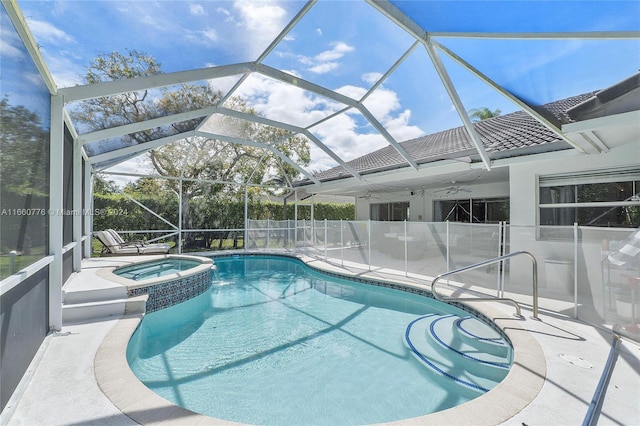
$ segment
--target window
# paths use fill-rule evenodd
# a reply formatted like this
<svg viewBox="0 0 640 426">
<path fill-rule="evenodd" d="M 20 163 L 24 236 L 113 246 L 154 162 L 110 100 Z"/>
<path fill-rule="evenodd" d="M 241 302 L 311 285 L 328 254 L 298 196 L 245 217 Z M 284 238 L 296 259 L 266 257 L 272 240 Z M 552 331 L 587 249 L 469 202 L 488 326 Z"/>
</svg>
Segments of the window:
<svg viewBox="0 0 640 426">
<path fill-rule="evenodd" d="M 48 254 L 49 198 L 49 151 L 51 104 L 51 96 L 34 63 L 27 59 L 31 56 L 13 28 L 5 8 L 0 6 L 1 45 L 10 46 L 16 53 L 12 55 L 2 54 L 2 92 L 0 99 L 0 281 Z"/>
<path fill-rule="evenodd" d="M 640 227 L 640 169 L 627 169 L 629 170 L 602 171 L 586 174 L 539 177 L 539 225 L 544 226 L 571 226 L 576 223 L 582 226 L 635 228 Z"/>
<path fill-rule="evenodd" d="M 501 199 L 472 199 L 450 200 L 439 200 L 434 202 L 434 219 L 437 221 L 448 221 L 468 223 L 496 223 L 509 220 L 509 203 L 508 199 L 499 198 Z"/>
<path fill-rule="evenodd" d="M 370 216 L 371 220 L 382 221 L 403 221 L 409 219 L 409 202 L 397 202 L 393 203 L 370 204 Z"/>
</svg>

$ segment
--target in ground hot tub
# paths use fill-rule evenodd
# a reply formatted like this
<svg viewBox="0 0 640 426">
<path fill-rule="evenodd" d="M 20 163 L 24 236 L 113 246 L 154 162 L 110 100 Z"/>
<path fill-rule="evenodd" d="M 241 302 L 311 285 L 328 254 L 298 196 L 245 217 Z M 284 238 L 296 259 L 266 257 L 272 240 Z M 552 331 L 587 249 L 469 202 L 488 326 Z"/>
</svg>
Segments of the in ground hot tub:
<svg viewBox="0 0 640 426">
<path fill-rule="evenodd" d="M 139 263 L 115 269 L 113 273 L 119 276 L 137 281 L 146 280 L 174 274 L 194 268 L 203 264 L 199 259 L 190 259 L 174 257 L 169 257 L 164 259 Z"/>
<path fill-rule="evenodd" d="M 172 306 L 193 298 L 203 293 L 209 289 L 212 283 L 215 267 L 212 259 L 198 256 L 176 255 L 167 255 L 159 259 L 135 263 L 108 270 L 99 275 L 126 286 L 129 298 L 145 295 L 149 295 L 146 304 L 146 312 L 148 313 Z"/>
</svg>

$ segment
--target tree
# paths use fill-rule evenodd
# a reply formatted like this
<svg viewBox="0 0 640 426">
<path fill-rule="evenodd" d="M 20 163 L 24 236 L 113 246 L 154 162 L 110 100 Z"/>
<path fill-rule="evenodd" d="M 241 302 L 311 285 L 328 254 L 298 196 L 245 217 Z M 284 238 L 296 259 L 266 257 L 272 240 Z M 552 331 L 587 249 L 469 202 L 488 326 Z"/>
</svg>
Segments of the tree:
<svg viewBox="0 0 640 426">
<path fill-rule="evenodd" d="M 492 111 L 486 107 L 480 107 L 482 108 L 472 109 L 468 112 L 472 122 L 478 122 L 490 118 L 499 116 L 502 110 L 498 109 Z"/>
<path fill-rule="evenodd" d="M 24 196 L 31 195 L 46 196 L 48 192 L 48 167 L 49 129 L 43 125 L 42 118 L 22 105 L 11 105 L 6 95 L 0 101 L 0 174 L 1 190 L 8 191 Z"/>
<path fill-rule="evenodd" d="M 159 195 L 166 191 L 166 186 L 165 188 L 164 182 L 158 179 L 149 177 L 143 177 L 134 181 L 127 183 L 124 188 L 124 192 L 128 194 L 134 194 L 138 193 L 145 194 L 150 194 Z"/>
<path fill-rule="evenodd" d="M 35 112 L 21 105 L 12 105 L 5 95 L 0 101 L 0 205 L 4 211 L 0 224 L 0 233 L 2 237 L 0 251 L 13 250 L 29 254 L 32 248 L 36 247 L 44 253 L 46 240 L 47 217 L 44 213 L 48 207 L 49 183 L 49 129 L 45 121 Z M 3 270 L 0 276 L 4 276 Z"/>
<path fill-rule="evenodd" d="M 167 180 L 166 187 L 183 194 L 182 204 L 183 228 L 191 228 L 192 222 L 189 201 L 195 197 L 225 192 L 239 198 L 245 193 L 237 190 L 242 185 L 228 186 L 217 182 L 254 183 L 263 183 L 268 175 L 283 173 L 294 179 L 298 174 L 296 170 L 270 151 L 258 147 L 238 144 L 198 136 L 194 136 L 150 151 L 148 157 L 158 174 L 163 176 L 182 177 L 182 180 Z M 208 84 L 182 84 L 171 88 L 150 91 L 144 90 L 82 102 L 71 114 L 72 118 L 88 130 L 97 130 L 217 105 L 222 99 L 222 93 Z M 216 128 L 224 129 L 233 136 L 270 145 L 301 165 L 307 165 L 310 161 L 309 147 L 306 139 L 292 135 L 287 131 L 220 114 L 215 116 Z M 160 65 L 153 57 L 136 50 L 131 50 L 125 55 L 115 52 L 98 56 L 89 66 L 85 79 L 86 83 L 126 79 L 162 73 Z M 124 144 L 141 144 L 166 136 L 191 130 L 202 122 L 202 117 L 134 133 L 125 136 Z M 228 108 L 249 114 L 257 114 L 242 99 L 232 98 L 224 103 Z"/>
<path fill-rule="evenodd" d="M 108 180 L 104 178 L 100 175 L 96 174 L 93 181 L 93 189 L 94 193 L 111 194 L 118 193 L 119 191 L 118 185 L 112 180 Z"/>
<path fill-rule="evenodd" d="M 81 102 L 79 106 L 72 110 L 70 114 L 74 122 L 84 127 L 78 130 L 93 131 L 143 121 L 157 116 L 157 109 L 151 99 L 151 93 L 147 90 L 142 90 L 117 95 L 86 100 Z M 160 64 L 152 57 L 136 50 L 128 50 L 126 55 L 116 52 L 102 53 L 89 64 L 84 80 L 88 84 L 92 84 L 160 74 Z"/>
</svg>

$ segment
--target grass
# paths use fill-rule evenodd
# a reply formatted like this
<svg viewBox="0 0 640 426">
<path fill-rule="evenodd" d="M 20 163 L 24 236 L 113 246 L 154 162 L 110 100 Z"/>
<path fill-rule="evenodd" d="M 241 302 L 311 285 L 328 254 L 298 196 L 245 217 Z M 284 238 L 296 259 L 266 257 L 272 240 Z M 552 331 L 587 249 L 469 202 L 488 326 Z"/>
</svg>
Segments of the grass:
<svg viewBox="0 0 640 426">
<path fill-rule="evenodd" d="M 17 272 L 31 264 L 45 257 L 45 253 L 36 254 L 24 255 L 16 256 L 15 260 L 14 269 L 13 273 Z M 11 256 L 7 255 L 2 255 L 0 258 L 0 280 L 6 278 L 12 274 L 12 271 L 10 271 L 11 261 Z"/>
</svg>

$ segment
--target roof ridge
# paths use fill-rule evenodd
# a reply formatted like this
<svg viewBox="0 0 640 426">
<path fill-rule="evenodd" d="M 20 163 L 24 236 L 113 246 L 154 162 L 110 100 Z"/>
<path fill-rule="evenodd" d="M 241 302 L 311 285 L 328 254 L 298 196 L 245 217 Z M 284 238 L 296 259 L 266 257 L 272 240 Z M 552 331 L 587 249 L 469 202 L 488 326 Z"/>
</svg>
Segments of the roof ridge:
<svg viewBox="0 0 640 426">
<path fill-rule="evenodd" d="M 491 153 L 504 152 L 503 157 L 510 150 L 521 148 L 533 148 L 551 143 L 565 143 L 561 138 L 524 110 L 519 110 L 493 117 L 473 123 L 485 148 Z M 444 159 L 450 159 L 477 154 L 465 127 L 461 125 L 456 127 L 398 142 L 418 164 Z M 379 149 L 349 161 L 346 163 L 363 175 L 383 170 L 405 167 L 407 163 L 390 144 Z M 566 111 L 595 96 L 600 91 L 592 91 L 531 107 L 536 111 L 559 126 L 564 123 L 572 122 Z M 319 180 L 326 181 L 351 176 L 342 165 L 333 168 L 314 174 Z M 557 149 L 564 148 L 559 145 Z"/>
</svg>

